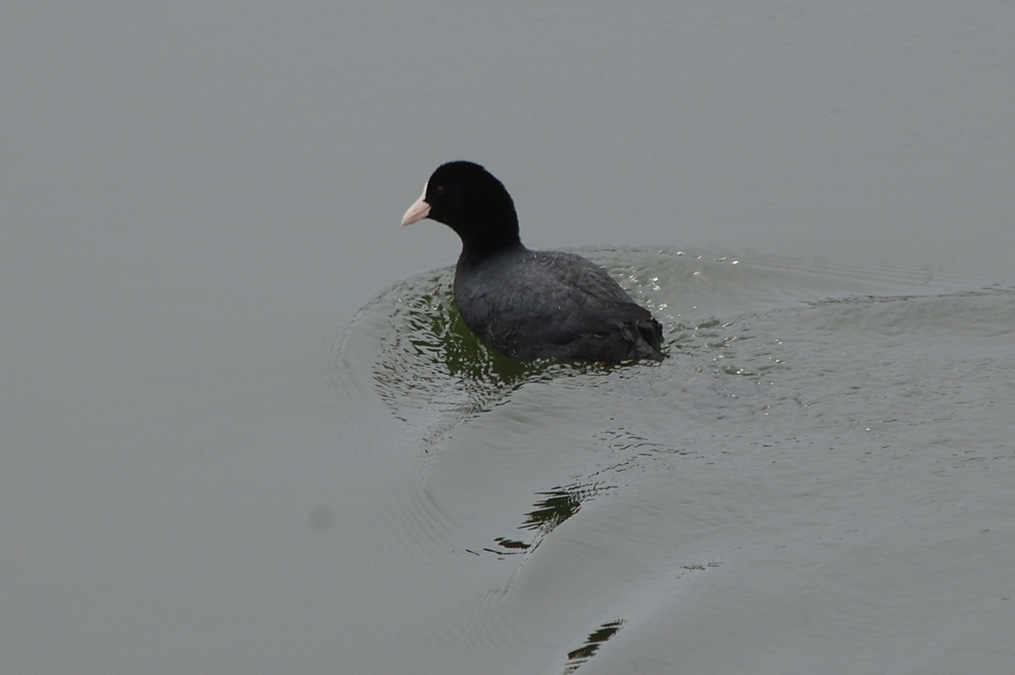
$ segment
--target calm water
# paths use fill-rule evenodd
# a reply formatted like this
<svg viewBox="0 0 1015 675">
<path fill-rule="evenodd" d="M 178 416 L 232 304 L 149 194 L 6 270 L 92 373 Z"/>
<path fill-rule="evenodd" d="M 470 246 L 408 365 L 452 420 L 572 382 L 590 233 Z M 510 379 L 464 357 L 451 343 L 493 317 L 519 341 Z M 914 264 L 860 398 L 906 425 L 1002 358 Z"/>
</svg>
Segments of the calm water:
<svg viewBox="0 0 1015 675">
<path fill-rule="evenodd" d="M 0 129 L 0 551 L 0 673 L 1010 673 L 1015 537 L 1013 426 L 1015 142 L 1015 9 L 999 3 L 931 7 L 915 2 L 699 4 L 641 9 L 584 5 L 464 10 L 451 5 L 251 6 L 233 2 L 159 8 L 39 3 L 0 10 L 0 72 L 6 94 Z M 620 368 L 512 362 L 489 352 L 462 327 L 449 292 L 457 238 L 440 224 L 396 225 L 436 164 L 456 157 L 484 162 L 513 192 L 529 246 L 575 249 L 601 263 L 664 322 L 670 359 Z"/>
</svg>

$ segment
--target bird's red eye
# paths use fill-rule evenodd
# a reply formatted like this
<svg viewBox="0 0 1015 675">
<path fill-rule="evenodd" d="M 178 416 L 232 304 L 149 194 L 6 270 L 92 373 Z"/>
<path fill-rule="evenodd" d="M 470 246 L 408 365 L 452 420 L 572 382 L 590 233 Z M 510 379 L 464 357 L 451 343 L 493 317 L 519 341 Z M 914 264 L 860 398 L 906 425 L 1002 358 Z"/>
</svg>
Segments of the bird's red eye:
<svg viewBox="0 0 1015 675">
<path fill-rule="evenodd" d="M 446 189 L 442 186 L 437 186 L 434 191 L 435 195 L 440 196 L 444 194 L 445 190 Z"/>
</svg>

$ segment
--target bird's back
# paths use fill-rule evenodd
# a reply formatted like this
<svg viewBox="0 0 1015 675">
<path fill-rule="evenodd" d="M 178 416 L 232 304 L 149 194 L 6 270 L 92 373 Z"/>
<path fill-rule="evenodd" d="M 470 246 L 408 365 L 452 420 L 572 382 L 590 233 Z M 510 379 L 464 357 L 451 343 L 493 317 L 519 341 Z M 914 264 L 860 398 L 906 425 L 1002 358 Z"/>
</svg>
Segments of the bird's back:
<svg viewBox="0 0 1015 675">
<path fill-rule="evenodd" d="M 455 280 L 456 302 L 467 325 L 480 337 L 503 353 L 525 359 L 552 357 L 613 362 L 639 358 L 661 359 L 662 328 L 648 310 L 638 305 L 605 270 L 585 258 L 571 253 L 530 251 L 519 246 L 475 264 L 460 259 Z"/>
</svg>

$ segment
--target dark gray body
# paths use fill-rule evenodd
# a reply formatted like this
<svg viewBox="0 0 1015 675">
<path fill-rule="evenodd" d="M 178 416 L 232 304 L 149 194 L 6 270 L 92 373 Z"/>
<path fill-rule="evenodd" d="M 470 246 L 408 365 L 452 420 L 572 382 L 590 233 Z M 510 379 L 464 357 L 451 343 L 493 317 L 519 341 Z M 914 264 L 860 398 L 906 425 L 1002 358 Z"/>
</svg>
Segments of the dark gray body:
<svg viewBox="0 0 1015 675">
<path fill-rule="evenodd" d="M 643 358 L 661 360 L 662 328 L 648 310 L 638 305 L 605 270 L 585 258 L 572 253 L 531 251 L 519 244 L 472 264 L 464 255 L 459 261 L 454 282 L 455 298 L 464 321 L 475 334 L 502 353 L 522 359 L 550 357 L 612 362 Z"/>
</svg>

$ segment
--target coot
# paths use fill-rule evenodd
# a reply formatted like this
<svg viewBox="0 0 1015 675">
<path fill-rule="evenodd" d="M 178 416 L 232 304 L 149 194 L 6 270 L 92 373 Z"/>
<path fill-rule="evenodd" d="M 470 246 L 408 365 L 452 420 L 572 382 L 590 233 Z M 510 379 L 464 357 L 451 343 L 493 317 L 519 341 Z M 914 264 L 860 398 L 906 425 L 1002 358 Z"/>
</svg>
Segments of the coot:
<svg viewBox="0 0 1015 675">
<path fill-rule="evenodd" d="M 419 199 L 406 211 L 401 224 L 407 225 L 428 217 L 451 227 L 463 240 L 454 280 L 454 297 L 466 325 L 485 342 L 506 355 L 526 360 L 549 357 L 614 363 L 639 358 L 661 360 L 662 327 L 648 310 L 638 305 L 607 272 L 584 257 L 565 252 L 529 250 L 520 243 L 517 215 L 511 198 L 502 183 L 481 166 L 464 160 L 442 164 L 430 177 Z"/>
</svg>

